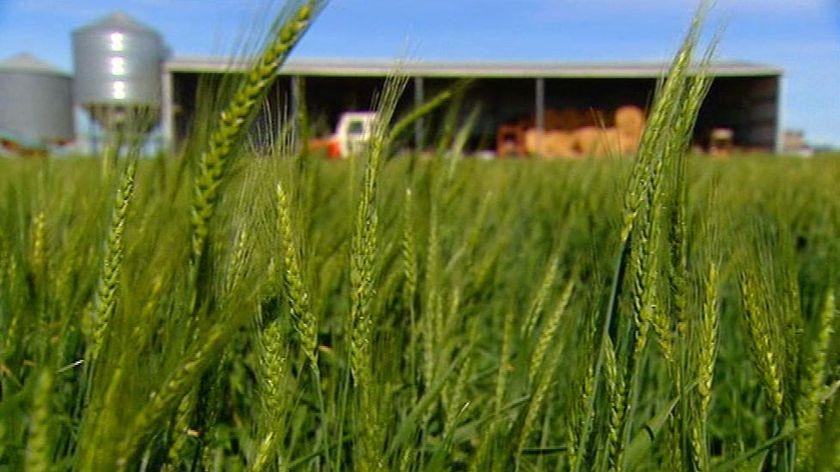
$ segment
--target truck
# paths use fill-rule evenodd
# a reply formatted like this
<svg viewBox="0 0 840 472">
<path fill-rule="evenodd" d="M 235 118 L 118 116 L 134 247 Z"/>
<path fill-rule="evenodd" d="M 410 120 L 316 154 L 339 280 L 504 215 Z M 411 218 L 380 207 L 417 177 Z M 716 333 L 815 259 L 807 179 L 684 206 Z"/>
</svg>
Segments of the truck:
<svg viewBox="0 0 840 472">
<path fill-rule="evenodd" d="M 362 111 L 360 112 L 346 112 L 342 114 L 336 126 L 334 134 L 324 139 L 314 139 L 310 141 L 310 150 L 325 149 L 328 157 L 332 159 L 343 159 L 361 153 L 369 142 L 373 134 L 373 130 L 379 114 L 372 111 Z"/>
</svg>

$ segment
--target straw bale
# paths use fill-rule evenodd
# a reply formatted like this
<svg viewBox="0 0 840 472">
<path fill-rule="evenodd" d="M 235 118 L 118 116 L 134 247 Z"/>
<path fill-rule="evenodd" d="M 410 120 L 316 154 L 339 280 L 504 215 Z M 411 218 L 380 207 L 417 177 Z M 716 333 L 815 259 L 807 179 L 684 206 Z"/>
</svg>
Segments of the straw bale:
<svg viewBox="0 0 840 472">
<path fill-rule="evenodd" d="M 631 105 L 619 107 L 615 112 L 614 119 L 616 129 L 622 130 L 622 134 L 630 136 L 641 136 L 646 122 L 644 112 L 638 107 Z"/>
</svg>

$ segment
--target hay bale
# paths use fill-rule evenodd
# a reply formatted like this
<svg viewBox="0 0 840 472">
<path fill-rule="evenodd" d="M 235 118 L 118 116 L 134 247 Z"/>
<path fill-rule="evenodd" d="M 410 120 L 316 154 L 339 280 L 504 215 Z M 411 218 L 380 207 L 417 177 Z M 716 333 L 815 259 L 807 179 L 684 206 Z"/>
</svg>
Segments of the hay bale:
<svg viewBox="0 0 840 472">
<path fill-rule="evenodd" d="M 576 153 L 574 147 L 576 140 L 572 132 L 564 131 L 551 131 L 544 134 L 541 146 L 543 155 L 548 158 L 567 158 L 576 157 Z"/>
<path fill-rule="evenodd" d="M 537 149 L 538 144 L 539 140 L 539 131 L 535 128 L 530 128 L 525 131 L 524 137 L 525 147 L 526 153 L 531 155 L 535 154 L 539 154 L 539 149 Z"/>
<path fill-rule="evenodd" d="M 589 123 L 586 124 L 589 126 L 594 126 L 602 129 L 606 127 L 614 127 L 614 113 L 600 109 L 592 108 L 589 113 Z"/>
<path fill-rule="evenodd" d="M 577 141 L 573 132 L 565 131 L 549 131 L 541 132 L 535 128 L 531 128 L 524 132 L 524 142 L 527 153 L 550 159 L 577 157 L 578 153 L 574 147 Z"/>
<path fill-rule="evenodd" d="M 620 107 L 615 111 L 614 118 L 615 127 L 622 132 L 622 135 L 631 136 L 642 136 L 646 121 L 644 113 L 639 107 L 629 105 Z"/>
<path fill-rule="evenodd" d="M 605 157 L 633 155 L 637 151 L 640 140 L 638 136 L 625 134 L 620 130 L 616 128 L 601 128 L 593 126 L 589 126 L 580 129 L 575 132 L 576 148 L 579 153 L 585 156 L 592 157 Z"/>
<path fill-rule="evenodd" d="M 619 148 L 621 156 L 634 156 L 638 151 L 641 140 L 641 134 L 629 134 L 618 130 L 619 138 Z"/>
<path fill-rule="evenodd" d="M 586 118 L 583 112 L 574 108 L 565 108 L 559 111 L 552 109 L 547 110 L 545 116 L 545 130 L 555 130 L 572 131 L 577 129 L 585 124 Z"/>
<path fill-rule="evenodd" d="M 594 126 L 585 126 L 574 132 L 575 142 L 575 146 L 578 152 L 585 156 L 589 157 L 593 156 L 598 143 L 600 130 Z"/>
<path fill-rule="evenodd" d="M 572 133 L 564 131 L 549 131 L 541 132 L 534 127 L 525 131 L 524 136 L 524 140 L 525 148 L 528 154 L 536 155 L 546 158 L 556 158 L 571 157 L 575 155 L 574 144 L 575 141 Z"/>
<path fill-rule="evenodd" d="M 601 128 L 596 130 L 598 131 L 593 150 L 592 155 L 596 157 L 611 157 L 619 154 L 620 140 L 618 130 L 614 128 Z"/>
<path fill-rule="evenodd" d="M 568 158 L 572 158 L 579 157 L 575 147 L 577 141 L 572 131 L 567 131 L 565 132 L 559 132 L 555 138 L 555 145 L 560 150 L 559 154 L 563 157 Z"/>
</svg>

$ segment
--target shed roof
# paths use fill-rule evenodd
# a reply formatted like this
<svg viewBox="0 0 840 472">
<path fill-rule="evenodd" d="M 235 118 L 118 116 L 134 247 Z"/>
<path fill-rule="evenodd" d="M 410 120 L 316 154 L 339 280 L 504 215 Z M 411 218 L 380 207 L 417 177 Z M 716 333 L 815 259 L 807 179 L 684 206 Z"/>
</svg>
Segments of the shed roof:
<svg viewBox="0 0 840 472">
<path fill-rule="evenodd" d="M 283 75 L 333 76 L 357 76 L 380 77 L 397 70 L 409 76 L 438 77 L 529 78 L 658 78 L 664 76 L 670 64 L 666 62 L 625 62 L 607 63 L 543 62 L 439 61 L 404 61 L 384 60 L 295 58 L 286 62 L 279 71 Z M 218 57 L 176 57 L 166 62 L 165 69 L 171 72 L 209 73 L 244 70 L 249 61 Z M 716 61 L 707 68 L 713 76 L 721 77 L 781 76 L 783 71 L 777 67 L 741 61 Z"/>
</svg>

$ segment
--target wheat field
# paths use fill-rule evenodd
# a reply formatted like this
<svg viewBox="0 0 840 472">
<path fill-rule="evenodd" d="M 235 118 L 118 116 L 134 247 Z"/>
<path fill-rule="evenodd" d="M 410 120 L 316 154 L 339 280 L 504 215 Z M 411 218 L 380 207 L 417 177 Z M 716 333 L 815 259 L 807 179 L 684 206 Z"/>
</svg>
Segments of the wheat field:
<svg viewBox="0 0 840 472">
<path fill-rule="evenodd" d="M 462 155 L 471 120 L 461 123 L 456 89 L 406 116 L 393 116 L 407 79 L 395 73 L 376 98 L 381 117 L 365 154 L 337 163 L 311 157 L 290 124 L 305 125 L 306 116 L 294 116 L 269 146 L 248 131 L 279 66 L 324 5 L 314 0 L 288 3 L 250 73 L 231 84 L 222 101 L 209 96 L 190 145 L 176 155 L 137 159 L 138 148 L 129 148 L 123 157 L 0 162 L 0 470 L 508 471 L 733 470 L 840 470 L 840 349 L 836 301 L 840 260 L 840 159 L 738 158 L 722 161 L 688 155 L 692 127 L 710 78 L 688 73 L 688 65 L 712 57 L 698 46 L 702 15 L 693 23 L 651 108 L 650 123 L 635 159 L 479 161 Z M 439 107 L 447 110 L 434 159 L 396 154 L 401 134 L 416 119 Z"/>
</svg>

